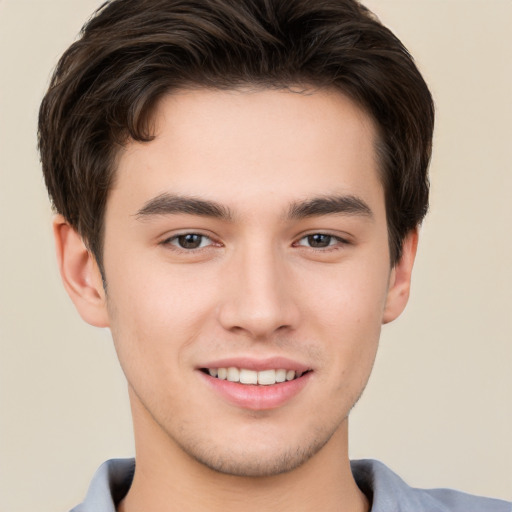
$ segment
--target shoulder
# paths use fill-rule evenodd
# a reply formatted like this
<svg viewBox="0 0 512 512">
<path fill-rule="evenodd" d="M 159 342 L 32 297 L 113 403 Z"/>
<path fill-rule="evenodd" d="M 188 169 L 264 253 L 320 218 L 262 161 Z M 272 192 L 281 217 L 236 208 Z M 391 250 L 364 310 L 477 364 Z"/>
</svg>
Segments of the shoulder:
<svg viewBox="0 0 512 512">
<path fill-rule="evenodd" d="M 397 475 L 381 462 L 374 460 L 357 460 L 351 462 L 352 472 L 359 487 L 373 502 L 371 512 L 508 512 L 512 512 L 512 502 L 476 496 L 449 489 L 421 489 L 410 487 Z"/>
<path fill-rule="evenodd" d="M 116 506 L 128 492 L 132 482 L 135 469 L 135 459 L 111 459 L 102 464 L 96 472 L 91 482 L 85 499 L 82 503 L 71 510 L 70 512 L 115 512 Z"/>
</svg>

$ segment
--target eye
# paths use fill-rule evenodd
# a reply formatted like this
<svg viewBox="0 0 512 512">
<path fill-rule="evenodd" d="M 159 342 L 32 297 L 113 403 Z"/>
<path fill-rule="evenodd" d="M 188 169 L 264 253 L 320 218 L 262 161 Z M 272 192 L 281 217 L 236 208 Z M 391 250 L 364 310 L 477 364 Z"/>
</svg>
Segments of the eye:
<svg viewBox="0 0 512 512">
<path fill-rule="evenodd" d="M 189 250 L 199 249 L 213 244 L 213 242 L 210 238 L 205 235 L 200 234 L 196 233 L 186 233 L 171 237 L 163 242 L 165 245 L 169 245 L 174 246 L 180 249 Z"/>
<path fill-rule="evenodd" d="M 321 249 L 338 246 L 348 242 L 338 237 L 332 235 L 321 233 L 316 233 L 305 236 L 298 241 L 296 245 L 306 247 L 317 249 Z"/>
</svg>

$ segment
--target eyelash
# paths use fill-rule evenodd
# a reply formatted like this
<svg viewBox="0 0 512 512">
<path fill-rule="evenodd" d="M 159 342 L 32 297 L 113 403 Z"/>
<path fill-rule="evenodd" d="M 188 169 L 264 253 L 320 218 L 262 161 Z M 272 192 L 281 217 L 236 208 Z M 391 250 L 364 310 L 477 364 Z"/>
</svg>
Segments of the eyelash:
<svg viewBox="0 0 512 512">
<path fill-rule="evenodd" d="M 175 250 L 186 252 L 194 252 L 199 251 L 213 245 L 221 245 L 217 243 L 210 237 L 204 234 L 193 232 L 185 232 L 173 236 L 162 241 L 161 244 L 166 246 L 170 246 Z M 301 237 L 298 241 L 293 244 L 294 247 L 303 247 L 324 252 L 328 251 L 337 250 L 342 246 L 349 245 L 349 241 L 343 238 L 328 233 L 316 232 Z M 313 247 L 299 243 L 306 239 L 311 245 L 313 237 L 323 237 L 328 239 L 328 245 L 324 247 Z M 179 245 L 180 241 L 183 242 L 188 237 L 196 237 L 200 239 L 198 247 L 183 247 Z M 205 240 L 209 240 L 211 242 L 206 245 L 202 245 Z"/>
<path fill-rule="evenodd" d="M 187 252 L 192 252 L 200 250 L 212 245 L 215 245 L 215 241 L 210 237 L 201 233 L 191 232 L 185 232 L 173 236 L 162 241 L 161 244 L 167 246 L 172 246 L 175 250 Z M 197 237 L 201 239 L 199 247 L 190 247 L 188 248 L 179 246 L 180 239 L 184 239 L 188 237 Z M 201 246 L 204 240 L 209 240 L 211 243 L 205 246 Z"/>
<path fill-rule="evenodd" d="M 339 250 L 343 246 L 349 245 L 349 241 L 343 238 L 328 233 L 316 232 L 301 237 L 298 241 L 294 243 L 294 246 L 303 247 L 324 252 L 329 251 L 335 250 Z M 306 246 L 300 243 L 301 241 L 306 240 L 311 244 L 313 237 L 324 237 L 328 239 L 328 245 L 324 247 L 316 247 Z"/>
</svg>

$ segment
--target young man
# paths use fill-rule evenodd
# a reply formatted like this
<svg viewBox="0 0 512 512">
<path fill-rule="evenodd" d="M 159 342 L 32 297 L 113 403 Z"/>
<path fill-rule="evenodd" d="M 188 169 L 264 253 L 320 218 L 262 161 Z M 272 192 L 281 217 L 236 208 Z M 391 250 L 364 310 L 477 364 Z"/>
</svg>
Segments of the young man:
<svg viewBox="0 0 512 512">
<path fill-rule="evenodd" d="M 509 511 L 511 504 L 445 490 L 424 491 L 410 488 L 381 463 L 348 459 L 348 415 L 366 385 L 376 353 L 381 325 L 398 317 L 407 303 L 419 227 L 428 203 L 427 170 L 431 149 L 434 110 L 428 89 L 403 45 L 362 6 L 352 0 L 230 1 L 117 0 L 104 5 L 61 59 L 40 110 L 40 148 L 46 182 L 57 211 L 54 228 L 62 280 L 83 319 L 93 325 L 110 328 L 129 388 L 136 444 L 136 461 L 110 461 L 100 468 L 78 512 L 216 510 L 426 511 Z"/>
</svg>

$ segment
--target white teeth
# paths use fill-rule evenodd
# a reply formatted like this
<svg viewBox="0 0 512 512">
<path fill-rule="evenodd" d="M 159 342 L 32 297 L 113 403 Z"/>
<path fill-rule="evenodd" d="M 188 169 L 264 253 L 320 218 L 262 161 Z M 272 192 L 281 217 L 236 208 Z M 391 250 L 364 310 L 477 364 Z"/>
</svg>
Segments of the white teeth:
<svg viewBox="0 0 512 512">
<path fill-rule="evenodd" d="M 244 369 L 240 369 L 239 375 L 239 379 L 240 383 L 247 384 L 257 384 L 258 382 L 258 372 L 250 370 Z"/>
<path fill-rule="evenodd" d="M 278 369 L 280 370 L 276 370 L 276 376 L 275 378 L 276 382 L 280 383 L 285 381 L 286 379 L 286 373 L 287 373 L 285 369 Z"/>
<path fill-rule="evenodd" d="M 263 385 L 272 385 L 276 383 L 276 371 L 272 369 L 270 370 L 266 370 L 258 372 L 258 384 Z"/>
<path fill-rule="evenodd" d="M 302 376 L 304 372 L 282 369 L 273 369 L 257 371 L 246 369 L 241 369 L 234 367 L 227 368 L 209 368 L 208 372 L 210 376 L 215 377 L 221 380 L 227 380 L 231 382 L 238 382 L 243 384 L 256 385 L 273 385 L 275 384 L 293 380 Z"/>
<path fill-rule="evenodd" d="M 231 382 L 239 382 L 240 378 L 239 380 L 240 373 L 237 367 L 229 367 L 227 370 L 227 380 Z"/>
<path fill-rule="evenodd" d="M 295 377 L 295 371 L 291 370 L 288 370 L 286 373 L 286 380 L 289 381 L 293 380 Z"/>
</svg>

